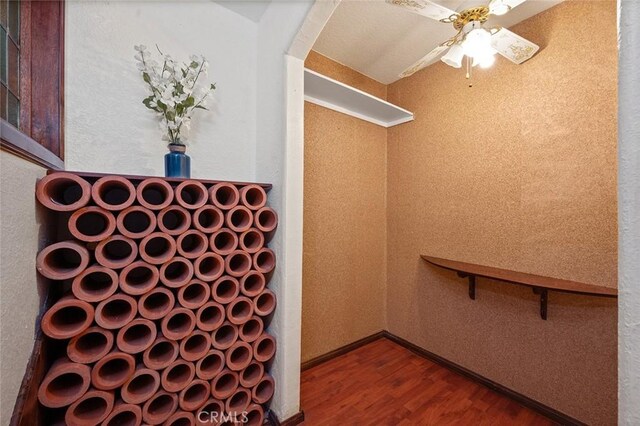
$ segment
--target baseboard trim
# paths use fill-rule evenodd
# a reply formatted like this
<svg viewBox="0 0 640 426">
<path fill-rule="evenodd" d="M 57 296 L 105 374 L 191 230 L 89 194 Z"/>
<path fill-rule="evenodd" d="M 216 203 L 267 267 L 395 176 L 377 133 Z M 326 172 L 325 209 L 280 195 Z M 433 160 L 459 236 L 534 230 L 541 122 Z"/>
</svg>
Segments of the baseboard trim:
<svg viewBox="0 0 640 426">
<path fill-rule="evenodd" d="M 268 424 L 275 426 L 296 426 L 300 424 L 304 421 L 304 412 L 300 411 L 294 415 L 282 421 L 280 421 L 275 413 L 270 409 L 267 415 Z"/>
<path fill-rule="evenodd" d="M 302 363 L 301 366 L 301 371 L 307 370 L 323 363 L 352 351 L 358 348 L 381 338 L 385 337 L 386 331 L 381 331 L 341 347 L 322 355 Z"/>
<path fill-rule="evenodd" d="M 317 357 L 302 364 L 301 369 L 303 371 L 321 364 L 381 338 L 386 338 L 420 356 L 438 364 L 461 375 L 479 383 L 496 392 L 508 397 L 526 407 L 548 418 L 553 421 L 562 425 L 573 426 L 586 426 L 586 424 L 574 418 L 502 385 L 416 345 L 406 340 L 387 331 L 382 331 L 349 344 L 321 356 Z"/>
</svg>

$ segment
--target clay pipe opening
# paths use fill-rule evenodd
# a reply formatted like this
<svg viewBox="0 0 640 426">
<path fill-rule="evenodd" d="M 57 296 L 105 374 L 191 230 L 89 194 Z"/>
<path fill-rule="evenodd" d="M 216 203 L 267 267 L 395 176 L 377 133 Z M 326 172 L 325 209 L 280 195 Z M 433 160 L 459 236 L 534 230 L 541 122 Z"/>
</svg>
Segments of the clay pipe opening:
<svg viewBox="0 0 640 426">
<path fill-rule="evenodd" d="M 79 300 L 70 295 L 67 295 L 54 304 L 44 315 L 41 321 L 41 327 L 43 332 L 48 336 L 54 339 L 68 339 L 80 334 L 86 330 L 93 322 L 95 313 L 92 305 L 84 301 Z"/>
<path fill-rule="evenodd" d="M 182 360 L 179 359 L 167 367 L 161 374 L 161 384 L 164 390 L 168 392 L 179 392 L 188 386 L 188 384 L 192 382 L 195 376 L 195 367 L 193 363 Z"/>
<path fill-rule="evenodd" d="M 190 412 L 178 411 L 173 414 L 167 420 L 162 426 L 195 426 L 196 422 L 194 414 Z"/>
<path fill-rule="evenodd" d="M 240 291 L 240 285 L 237 279 L 230 276 L 226 275 L 221 277 L 212 284 L 211 289 L 211 294 L 213 299 L 217 302 L 225 305 L 229 303 L 237 297 Z"/>
<path fill-rule="evenodd" d="M 259 230 L 265 234 L 266 241 L 269 241 L 272 237 L 277 227 L 278 221 L 277 213 L 272 209 L 268 207 L 264 207 L 257 211 L 254 215 L 254 226 Z"/>
<path fill-rule="evenodd" d="M 248 208 L 252 210 L 257 210 L 265 206 L 267 201 L 267 195 L 265 190 L 261 186 L 253 184 L 251 184 L 243 187 L 240 191 L 240 196 L 242 204 Z"/>
<path fill-rule="evenodd" d="M 192 278 L 194 271 L 194 267 L 193 263 L 186 259 L 181 257 L 175 257 L 163 264 L 160 269 L 160 281 L 166 286 L 170 288 L 178 288 L 187 284 Z"/>
<path fill-rule="evenodd" d="M 275 354 L 276 350 L 276 341 L 274 337 L 266 333 L 264 333 L 254 341 L 252 345 L 254 357 L 257 361 L 262 362 L 267 362 L 272 359 Z"/>
<path fill-rule="evenodd" d="M 132 206 L 119 213 L 117 220 L 117 228 L 121 234 L 129 238 L 138 239 L 145 237 L 155 230 L 156 226 L 156 217 L 152 211 L 146 208 L 139 206 Z"/>
<path fill-rule="evenodd" d="M 134 319 L 137 313 L 137 303 L 135 299 L 122 293 L 116 293 L 98 304 L 95 313 L 95 320 L 98 325 L 108 330 L 119 329 L 123 327 Z"/>
<path fill-rule="evenodd" d="M 216 207 L 209 205 L 204 205 L 193 213 L 193 224 L 199 231 L 210 234 L 220 229 L 224 223 L 224 215 L 221 210 Z"/>
<path fill-rule="evenodd" d="M 89 366 L 73 362 L 66 358 L 61 358 L 56 360 L 45 376 L 38 390 L 38 399 L 42 405 L 51 408 L 65 407 L 73 403 L 86 393 L 90 386 L 91 382 L 91 370 Z"/>
<path fill-rule="evenodd" d="M 238 325 L 242 324 L 246 322 L 250 319 L 253 314 L 253 305 L 251 299 L 243 296 L 236 298 L 227 305 L 226 310 L 226 316 L 229 322 Z"/>
<path fill-rule="evenodd" d="M 239 385 L 239 381 L 238 374 L 228 369 L 225 369 L 217 375 L 211 382 L 211 393 L 213 397 L 219 400 L 223 400 L 231 396 L 237 389 Z"/>
<path fill-rule="evenodd" d="M 91 197 L 91 186 L 86 180 L 74 174 L 63 172 L 54 172 L 44 177 L 37 182 L 36 189 L 36 195 L 38 200 L 41 204 L 49 209 L 56 211 L 73 211 L 83 207 L 88 203 Z"/>
<path fill-rule="evenodd" d="M 208 302 L 197 310 L 196 317 L 196 326 L 201 330 L 210 332 L 218 328 L 225 320 L 225 312 L 223 306 L 215 302 Z"/>
<path fill-rule="evenodd" d="M 226 273 L 234 277 L 240 277 L 246 274 L 250 271 L 252 263 L 251 255 L 243 251 L 237 250 L 227 256 L 225 260 L 225 269 Z M 256 253 L 257 256 L 260 253 Z"/>
<path fill-rule="evenodd" d="M 139 300 L 138 305 L 138 309 L 141 316 L 147 319 L 156 320 L 163 318 L 174 308 L 175 302 L 175 297 L 169 289 L 162 287 L 157 287 L 142 296 Z"/>
<path fill-rule="evenodd" d="M 246 421 L 244 422 L 244 426 L 259 426 L 263 425 L 265 419 L 264 414 L 264 410 L 260 405 L 256 404 L 250 404 L 246 409 L 245 418 L 246 416 Z"/>
<path fill-rule="evenodd" d="M 257 316 L 253 316 L 247 321 L 239 327 L 239 335 L 240 339 L 246 342 L 250 343 L 254 341 L 263 333 L 264 329 L 264 324 L 262 320 Z"/>
<path fill-rule="evenodd" d="M 76 363 L 89 364 L 96 362 L 108 354 L 112 349 L 114 341 L 113 333 L 101 327 L 93 326 L 71 339 L 67 346 L 67 356 Z"/>
<path fill-rule="evenodd" d="M 221 351 L 212 349 L 202 358 L 196 363 L 196 375 L 203 380 L 211 380 L 223 370 L 225 365 L 225 356 Z"/>
<path fill-rule="evenodd" d="M 132 205 L 136 198 L 136 191 L 134 185 L 127 179 L 117 176 L 105 176 L 97 180 L 93 185 L 91 193 L 94 202 L 99 206 L 108 210 L 122 210 Z"/>
<path fill-rule="evenodd" d="M 80 274 L 88 266 L 89 260 L 89 251 L 82 245 L 73 241 L 62 241 L 48 246 L 38 253 L 36 263 L 38 272 L 47 278 L 55 280 L 64 280 L 73 278 Z"/>
<path fill-rule="evenodd" d="M 276 296 L 270 289 L 266 289 L 253 300 L 254 308 L 254 312 L 258 315 L 264 317 L 268 316 L 275 310 L 276 304 Z"/>
<path fill-rule="evenodd" d="M 239 244 L 241 249 L 251 254 L 255 253 L 264 247 L 265 239 L 263 233 L 255 228 L 250 228 L 242 233 L 239 238 Z"/>
<path fill-rule="evenodd" d="M 251 388 L 258 384 L 264 374 L 264 365 L 261 363 L 253 360 L 247 367 L 240 372 L 239 377 L 240 382 L 241 386 L 247 388 Z"/>
<path fill-rule="evenodd" d="M 209 247 L 209 240 L 205 234 L 196 230 L 190 230 L 181 234 L 177 239 L 177 251 L 182 256 L 189 259 L 194 259 L 205 253 Z"/>
<path fill-rule="evenodd" d="M 218 183 L 209 189 L 209 197 L 212 204 L 223 210 L 228 210 L 236 206 L 240 200 L 239 190 L 233 185 L 229 183 Z"/>
<path fill-rule="evenodd" d="M 179 398 L 179 405 L 182 410 L 189 411 L 195 411 L 205 403 L 210 396 L 210 385 L 207 381 L 201 380 L 194 380 L 186 386 L 180 393 Z"/>
<path fill-rule="evenodd" d="M 238 337 L 238 330 L 237 326 L 227 321 L 219 327 L 219 328 L 212 332 L 212 346 L 216 349 L 221 350 L 225 350 L 229 348 L 237 341 Z"/>
<path fill-rule="evenodd" d="M 120 401 L 114 405 L 115 406 L 113 410 L 100 426 L 140 426 L 142 421 L 142 412 L 141 407 L 131 404 L 127 404 Z"/>
<path fill-rule="evenodd" d="M 208 197 L 207 188 L 201 183 L 194 180 L 186 180 L 179 184 L 174 191 L 176 201 L 183 207 L 189 209 L 197 209 L 206 204 Z"/>
<path fill-rule="evenodd" d="M 251 363 L 252 359 L 252 347 L 247 343 L 242 341 L 238 341 L 226 351 L 225 356 L 226 364 L 229 369 L 233 371 L 240 371 L 244 369 Z"/>
<path fill-rule="evenodd" d="M 172 186 L 166 181 L 159 178 L 147 178 L 138 184 L 136 192 L 136 196 L 139 204 L 148 209 L 153 210 L 161 210 L 171 204 L 174 196 Z"/>
<path fill-rule="evenodd" d="M 252 392 L 252 398 L 255 403 L 260 404 L 264 404 L 268 402 L 272 397 L 274 393 L 275 387 L 275 382 L 273 378 L 269 375 L 265 374 L 255 387 L 253 387 Z"/>
<path fill-rule="evenodd" d="M 209 334 L 202 331 L 194 331 L 193 333 L 183 339 L 180 344 L 180 355 L 184 360 L 191 361 L 196 361 L 202 358 L 207 354 L 211 347 L 211 338 Z"/>
<path fill-rule="evenodd" d="M 208 252 L 196 259 L 194 263 L 194 272 L 197 278 L 203 281 L 214 281 L 220 277 L 224 272 L 224 260 L 220 254 Z"/>
<path fill-rule="evenodd" d="M 142 365 L 138 365 L 133 375 L 121 388 L 121 396 L 124 401 L 131 404 L 142 404 L 153 396 L 158 390 L 160 386 L 160 375 L 157 370 L 146 368 Z"/>
<path fill-rule="evenodd" d="M 180 343 L 180 356 L 187 361 L 197 361 L 205 356 L 211 347 L 211 336 L 203 331 L 194 331 L 193 333 L 183 339 Z"/>
<path fill-rule="evenodd" d="M 199 408 L 199 412 L 203 412 L 207 414 L 199 415 L 196 419 L 196 424 L 199 426 L 204 426 L 215 425 L 217 421 L 224 412 L 225 408 L 223 403 L 221 401 L 211 398 L 209 398 L 202 407 Z"/>
<path fill-rule="evenodd" d="M 158 336 L 156 340 L 143 354 L 143 363 L 147 368 L 155 370 L 162 370 L 174 362 L 177 358 L 179 354 L 179 347 L 177 342 L 173 340 L 169 340 L 162 336 Z"/>
<path fill-rule="evenodd" d="M 68 228 L 71 234 L 79 240 L 86 242 L 95 242 L 103 240 L 112 234 L 116 228 L 116 220 L 112 213 L 99 207 L 90 206 L 82 208 L 74 212 L 70 217 L 68 223 Z"/>
<path fill-rule="evenodd" d="M 209 285 L 202 281 L 194 279 L 178 290 L 178 301 L 183 307 L 194 310 L 199 308 L 205 304 L 210 297 L 210 292 L 211 290 Z M 196 315 L 197 321 L 200 318 Z"/>
<path fill-rule="evenodd" d="M 96 246 L 95 253 L 95 257 L 98 263 L 108 268 L 115 269 L 121 269 L 132 263 L 136 259 L 138 252 L 138 248 L 136 244 L 132 239 L 119 235 L 114 235 L 102 241 Z"/>
<path fill-rule="evenodd" d="M 143 238 L 140 244 L 139 248 L 142 259 L 149 263 L 157 265 L 162 264 L 173 258 L 176 252 L 176 244 L 174 239 L 169 235 L 163 232 L 154 232 Z"/>
<path fill-rule="evenodd" d="M 165 233 L 174 236 L 179 235 L 188 230 L 191 225 L 191 217 L 188 211 L 182 207 L 175 205 L 171 205 L 161 210 L 159 214 L 158 213 L 157 223 L 160 230 Z"/>
<path fill-rule="evenodd" d="M 261 273 L 256 271 L 251 271 L 246 274 L 240 279 L 240 289 L 243 294 L 248 297 L 254 297 L 258 295 L 265 289 L 266 285 L 266 280 L 265 276 Z"/>
<path fill-rule="evenodd" d="M 270 273 L 274 269 L 276 265 L 276 261 L 275 254 L 272 250 L 267 248 L 263 248 L 257 252 L 253 256 L 253 264 L 255 269 L 259 272 L 266 274 Z"/>
<path fill-rule="evenodd" d="M 236 206 L 229 210 L 226 214 L 226 221 L 227 227 L 234 231 L 239 233 L 243 232 L 247 230 L 252 226 L 253 222 L 253 213 L 247 207 L 241 206 Z"/>
<path fill-rule="evenodd" d="M 245 388 L 240 387 L 226 400 L 225 405 L 226 412 L 229 414 L 241 417 L 243 413 L 251 402 L 251 392 Z"/>
<path fill-rule="evenodd" d="M 132 321 L 119 330 L 116 339 L 117 346 L 120 351 L 131 354 L 136 354 L 144 351 L 152 345 L 156 338 L 157 332 L 156 325 L 150 320 L 137 318 Z"/>
<path fill-rule="evenodd" d="M 114 403 L 114 393 L 91 389 L 68 408 L 65 415 L 65 424 L 68 426 L 86 426 L 97 425 L 106 419 L 113 409 Z"/>
<path fill-rule="evenodd" d="M 159 391 L 143 405 L 142 410 L 143 421 L 148 424 L 153 425 L 157 425 L 162 423 L 169 419 L 169 417 L 178 409 L 178 396 L 174 393 Z"/>
<path fill-rule="evenodd" d="M 212 234 L 210 238 L 210 246 L 213 251 L 219 254 L 224 256 L 229 254 L 233 252 L 237 248 L 238 244 L 238 236 L 233 232 L 227 228 L 222 228 Z"/>
<path fill-rule="evenodd" d="M 195 315 L 191 310 L 184 308 L 176 308 L 171 311 L 162 319 L 161 326 L 162 334 L 169 339 L 175 340 L 179 340 L 192 333 L 195 327 L 196 320 Z"/>
<path fill-rule="evenodd" d="M 119 285 L 121 290 L 129 295 L 136 296 L 142 295 L 149 292 L 156 286 L 159 281 L 159 272 L 157 267 L 143 261 L 139 260 L 130 264 L 120 271 L 119 278 Z"/>
<path fill-rule="evenodd" d="M 94 387 L 101 390 L 113 390 L 120 387 L 130 379 L 134 373 L 135 369 L 135 359 L 132 355 L 115 351 L 108 354 L 97 362 L 94 366 L 91 372 L 91 382 Z"/>
<path fill-rule="evenodd" d="M 71 286 L 72 292 L 76 298 L 89 302 L 99 302 L 109 297 L 115 293 L 118 287 L 118 274 L 114 270 L 97 265 L 94 265 L 87 268 L 74 279 Z"/>
</svg>

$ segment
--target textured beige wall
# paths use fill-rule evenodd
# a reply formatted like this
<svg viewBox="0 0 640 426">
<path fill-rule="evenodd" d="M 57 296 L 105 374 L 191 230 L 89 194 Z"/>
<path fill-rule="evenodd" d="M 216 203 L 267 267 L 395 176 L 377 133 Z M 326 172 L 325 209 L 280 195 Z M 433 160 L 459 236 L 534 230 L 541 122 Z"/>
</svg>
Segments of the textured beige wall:
<svg viewBox="0 0 640 426">
<path fill-rule="evenodd" d="M 549 321 L 539 319 L 539 304 L 531 290 L 480 279 L 476 302 L 468 299 L 466 283 L 453 273 L 429 266 L 418 257 L 423 254 L 616 287 L 616 133 L 617 95 L 616 4 L 615 0 L 565 2 L 512 28 L 517 33 L 541 45 L 541 51 L 530 61 L 517 67 L 500 57 L 491 70 L 475 72 L 473 89 L 467 87 L 463 72 L 439 63 L 388 87 L 388 100 L 416 113 L 416 121 L 389 129 L 388 152 L 388 324 L 391 332 L 495 381 L 590 424 L 616 424 L 616 324 L 616 300 L 550 293 Z"/>
<path fill-rule="evenodd" d="M 44 242 L 44 231 L 40 228 L 45 214 L 40 207 L 36 207 L 34 192 L 36 180 L 44 175 L 44 169 L 4 151 L 0 151 L 0 360 L 0 424 L 8 425 L 28 360 L 32 352 L 36 325 L 36 318 L 39 312 L 41 292 L 34 264 L 37 251 Z"/>
<path fill-rule="evenodd" d="M 386 155 L 387 133 L 385 128 L 306 102 L 305 106 L 304 223 L 302 333 L 302 362 L 306 361 L 381 330 L 385 328 L 386 242 Z M 305 66 L 349 84 L 357 83 L 360 88 L 384 96 L 386 88 L 381 84 L 312 52 Z"/>
</svg>

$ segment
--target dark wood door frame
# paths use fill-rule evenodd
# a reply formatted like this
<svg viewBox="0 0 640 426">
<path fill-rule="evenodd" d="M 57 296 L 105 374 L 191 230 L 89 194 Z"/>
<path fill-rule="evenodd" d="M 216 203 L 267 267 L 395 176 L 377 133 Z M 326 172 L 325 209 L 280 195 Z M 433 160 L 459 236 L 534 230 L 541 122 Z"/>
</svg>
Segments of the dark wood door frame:
<svg viewBox="0 0 640 426">
<path fill-rule="evenodd" d="M 2 149 L 48 168 L 63 168 L 64 150 L 64 21 L 65 5 L 64 0 L 46 1 L 34 1 L 22 0 L 20 8 L 21 21 L 20 28 L 20 116 L 18 130 L 2 119 L 2 135 L 0 145 Z"/>
</svg>

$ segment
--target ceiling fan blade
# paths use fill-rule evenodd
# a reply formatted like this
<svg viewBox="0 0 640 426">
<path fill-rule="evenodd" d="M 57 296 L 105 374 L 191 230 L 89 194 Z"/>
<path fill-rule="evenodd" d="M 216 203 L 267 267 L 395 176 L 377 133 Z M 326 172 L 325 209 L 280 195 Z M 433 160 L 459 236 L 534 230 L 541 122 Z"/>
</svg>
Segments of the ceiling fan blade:
<svg viewBox="0 0 640 426">
<path fill-rule="evenodd" d="M 421 69 L 429 65 L 435 61 L 438 57 L 441 54 L 450 47 L 445 45 L 440 45 L 435 48 L 422 58 L 412 65 L 403 71 L 399 76 L 401 78 L 407 77 L 415 73 Z"/>
<path fill-rule="evenodd" d="M 516 64 L 520 64 L 534 56 L 539 49 L 539 46 L 510 31 L 505 28 L 500 28 L 491 38 L 491 46 L 503 56 Z"/>
<path fill-rule="evenodd" d="M 429 0 L 386 0 L 387 3 L 408 9 L 413 12 L 435 20 L 445 19 L 457 14 L 456 12 Z"/>
<path fill-rule="evenodd" d="M 490 13 L 499 15 L 503 14 L 507 11 L 509 11 L 521 4 L 527 0 L 492 0 L 489 5 Z"/>
</svg>

